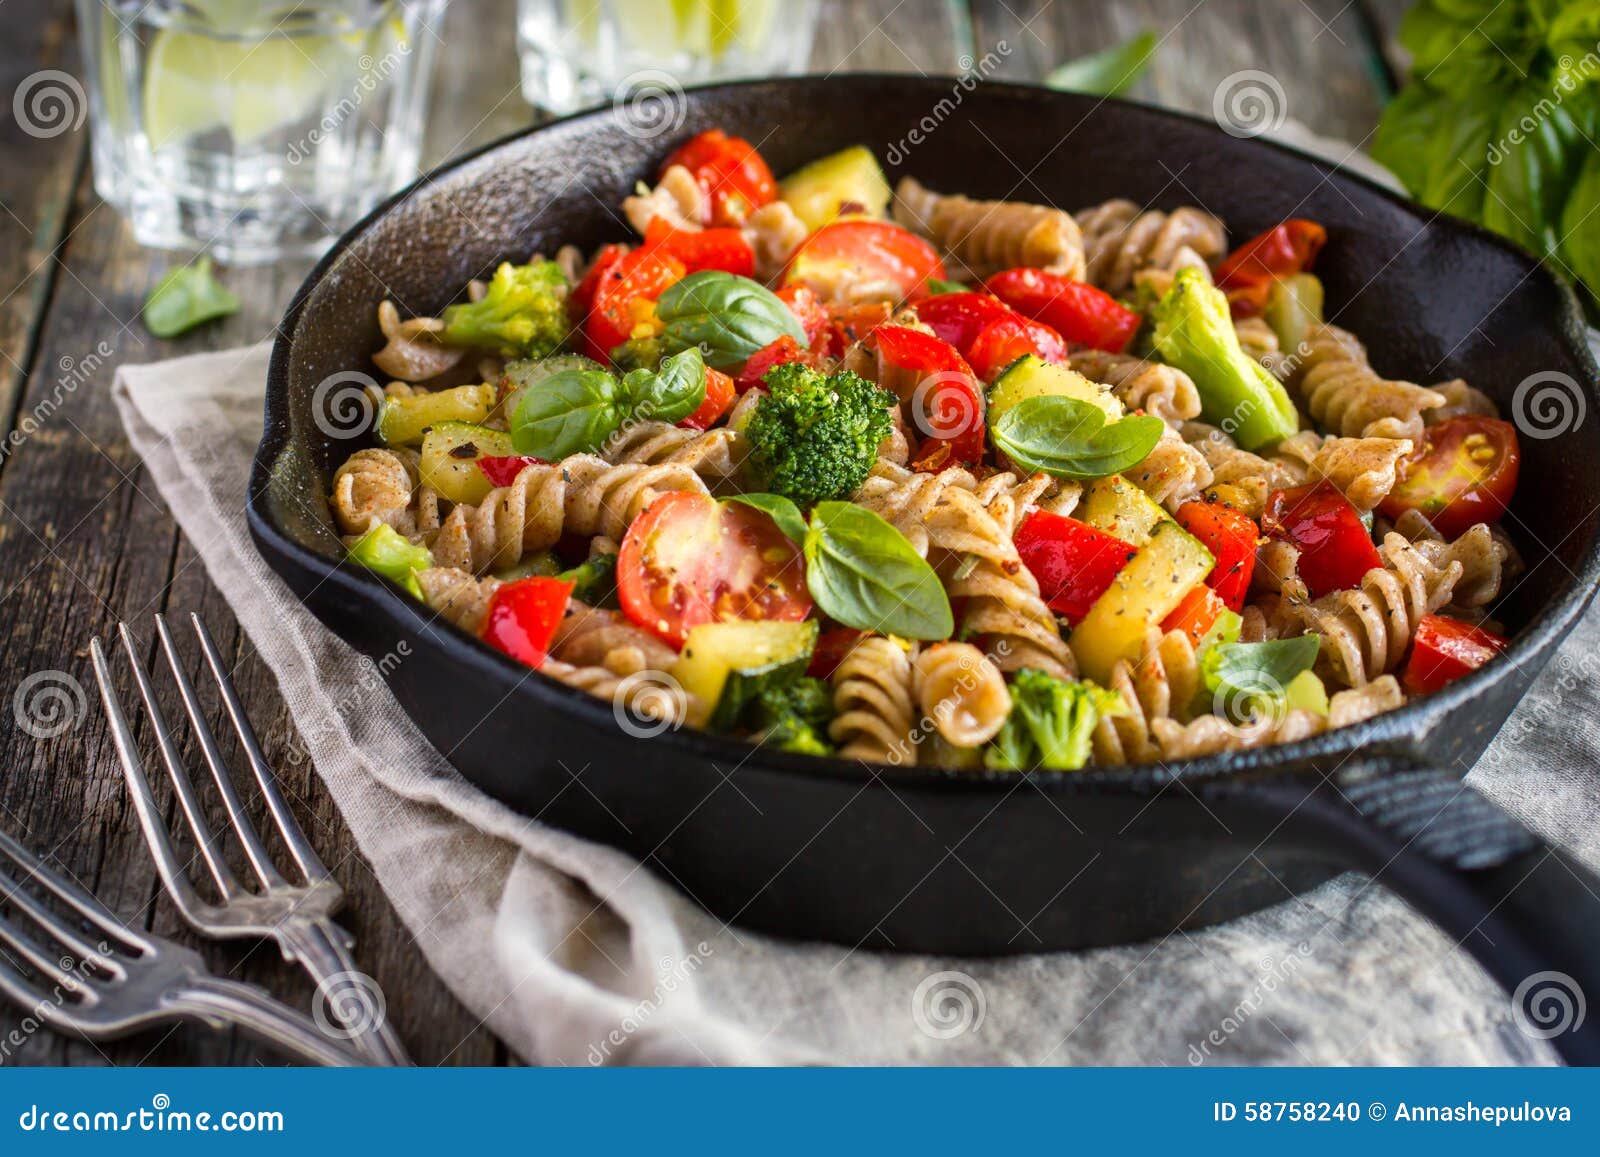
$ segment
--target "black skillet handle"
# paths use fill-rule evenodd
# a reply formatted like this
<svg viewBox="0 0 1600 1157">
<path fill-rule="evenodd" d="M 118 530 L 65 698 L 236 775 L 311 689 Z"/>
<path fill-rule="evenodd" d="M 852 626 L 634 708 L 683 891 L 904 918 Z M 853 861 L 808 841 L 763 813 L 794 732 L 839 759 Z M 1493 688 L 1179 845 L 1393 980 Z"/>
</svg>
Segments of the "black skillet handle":
<svg viewBox="0 0 1600 1157">
<path fill-rule="evenodd" d="M 1286 837 L 1349 867 L 1366 872 L 1431 919 L 1475 957 L 1513 997 L 1513 1010 L 1525 1032 L 1547 1039 L 1570 1065 L 1600 1065 L 1600 877 L 1563 852 L 1548 846 L 1480 794 L 1446 772 L 1385 760 L 1349 763 L 1325 782 L 1315 774 L 1212 785 L 1233 807 L 1244 805 L 1269 824 L 1275 840 Z"/>
</svg>

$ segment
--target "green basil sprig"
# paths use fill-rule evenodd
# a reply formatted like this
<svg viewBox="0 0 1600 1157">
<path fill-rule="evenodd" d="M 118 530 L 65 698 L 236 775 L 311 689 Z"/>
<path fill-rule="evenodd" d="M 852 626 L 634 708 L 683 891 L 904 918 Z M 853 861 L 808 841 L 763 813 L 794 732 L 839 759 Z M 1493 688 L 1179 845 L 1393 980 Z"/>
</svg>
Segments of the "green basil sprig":
<svg viewBox="0 0 1600 1157">
<path fill-rule="evenodd" d="M 725 371 L 738 369 L 758 350 L 787 334 L 802 346 L 808 343 L 800 320 L 774 293 L 752 280 L 712 269 L 691 274 L 663 291 L 656 304 L 656 316 L 666 325 L 661 336 L 666 347 L 677 351 L 697 347 L 711 367 Z"/>
<path fill-rule="evenodd" d="M 815 505 L 803 543 L 808 588 L 819 610 L 846 626 L 914 639 L 937 640 L 948 638 L 953 630 L 953 616 L 948 597 L 934 570 L 893 526 L 871 511 L 849 502 L 825 501 Z"/>
<path fill-rule="evenodd" d="M 639 369 L 630 372 L 620 382 L 607 370 L 574 368 L 552 374 L 525 391 L 509 423 L 513 444 L 519 453 L 553 461 L 600 447 L 627 419 L 675 422 L 695 411 L 704 401 L 706 372 L 699 350 L 691 348 L 663 360 L 658 370 Z"/>
<path fill-rule="evenodd" d="M 996 448 L 1029 473 L 1042 471 L 1058 479 L 1078 481 L 1092 480 L 1127 469 L 1145 458 L 1163 434 L 1164 422 L 1155 416 L 1126 417 L 1108 425 L 1101 409 L 1078 399 L 1055 395 L 1027 398 L 1002 413 L 991 429 Z"/>
<path fill-rule="evenodd" d="M 1282 702 L 1291 683 L 1314 665 L 1320 650 L 1320 638 L 1314 634 L 1254 643 L 1219 643 L 1210 647 L 1201 655 L 1200 668 L 1207 691 L 1220 696 L 1240 714 L 1247 714 L 1252 705 Z"/>
<path fill-rule="evenodd" d="M 776 494 L 756 492 L 730 495 L 727 500 L 745 505 L 766 513 L 786 536 L 797 543 L 804 544 L 807 532 L 807 525 L 799 507 L 788 497 Z"/>
<path fill-rule="evenodd" d="M 1152 30 L 1145 30 L 1131 39 L 1103 50 L 1074 59 L 1059 66 L 1046 76 L 1045 83 L 1050 88 L 1102 96 L 1117 96 L 1136 82 L 1149 64 L 1159 43 L 1159 37 Z"/>
<path fill-rule="evenodd" d="M 208 321 L 233 314 L 241 308 L 240 299 L 214 279 L 211 257 L 204 255 L 189 265 L 173 269 L 163 276 L 152 289 L 143 307 L 143 320 L 148 330 L 157 338 L 174 338 Z"/>
</svg>

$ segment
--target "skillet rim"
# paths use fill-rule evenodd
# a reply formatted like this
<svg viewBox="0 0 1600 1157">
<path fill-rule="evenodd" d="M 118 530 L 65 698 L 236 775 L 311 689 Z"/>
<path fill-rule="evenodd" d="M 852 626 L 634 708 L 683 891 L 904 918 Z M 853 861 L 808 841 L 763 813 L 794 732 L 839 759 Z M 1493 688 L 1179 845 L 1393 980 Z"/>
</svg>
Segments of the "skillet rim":
<svg viewBox="0 0 1600 1157">
<path fill-rule="evenodd" d="M 1242 779 L 1257 773 L 1292 769 L 1330 756 L 1378 758 L 1427 764 L 1424 740 L 1452 714 L 1531 660 L 1537 672 L 1591 602 L 1600 583 L 1599 527 L 1565 589 L 1538 611 L 1497 661 L 1430 695 L 1368 720 L 1303 740 L 1168 762 L 1093 766 L 1076 771 L 978 772 L 770 752 L 741 740 L 686 727 L 655 734 L 650 741 L 667 741 L 670 755 L 733 764 L 735 770 L 789 774 L 904 790 L 1011 792 L 1022 782 L 1065 795 L 1154 795 L 1170 784 Z M 264 396 L 264 428 L 253 457 L 246 497 L 246 519 L 258 551 L 275 571 L 279 557 L 350 596 L 360 597 L 392 630 L 431 636 L 453 659 L 506 684 L 505 697 L 529 692 L 543 709 L 556 709 L 590 727 L 620 731 L 613 705 L 526 667 L 434 615 L 372 572 L 352 570 L 301 543 L 275 522 L 264 504 L 274 463 L 293 442 L 288 420 L 290 355 L 306 303 L 334 266 L 367 230 L 402 203 L 496 151 L 536 135 L 564 133 L 614 115 L 615 108 L 602 105 L 513 132 L 440 164 L 387 198 L 341 235 L 296 289 L 275 331 Z M 1585 397 L 1600 406 L 1600 366 L 1587 345 L 1585 317 L 1574 289 L 1520 247 L 1476 224 L 1432 210 L 1359 173 L 1346 171 L 1291 145 L 1258 137 L 1243 141 L 1246 147 L 1269 148 L 1317 171 L 1325 181 L 1352 183 L 1416 218 L 1420 231 L 1454 231 L 1475 244 L 1494 246 L 1527 269 L 1521 283 L 1541 278 L 1564 306 L 1549 324 L 1586 374 Z M 960 80 L 955 76 L 863 72 L 832 76 L 816 73 L 692 86 L 684 89 L 686 103 L 700 96 L 764 88 L 779 92 L 822 83 L 837 86 L 896 84 L 942 92 Z M 1134 109 L 1137 115 L 1172 121 L 1227 136 L 1218 124 L 1198 115 L 1117 97 L 1094 97 L 1011 81 L 985 81 L 983 88 L 1027 100 L 1071 105 L 1090 102 L 1080 124 L 1106 103 Z"/>
</svg>

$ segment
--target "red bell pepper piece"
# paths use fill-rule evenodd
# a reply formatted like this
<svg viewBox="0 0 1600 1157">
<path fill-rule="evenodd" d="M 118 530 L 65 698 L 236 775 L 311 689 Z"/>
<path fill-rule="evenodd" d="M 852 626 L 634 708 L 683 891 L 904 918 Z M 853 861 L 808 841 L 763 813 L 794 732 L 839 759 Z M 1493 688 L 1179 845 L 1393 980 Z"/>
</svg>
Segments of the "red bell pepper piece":
<svg viewBox="0 0 1600 1157">
<path fill-rule="evenodd" d="M 508 456 L 485 456 L 478 459 L 476 464 L 494 488 L 508 486 L 524 468 L 530 465 L 547 465 L 546 460 L 531 456 L 517 455 Z"/>
<path fill-rule="evenodd" d="M 1058 333 L 1043 323 L 1014 313 L 989 324 L 973 341 L 969 360 L 974 370 L 983 381 L 993 382 L 1004 368 L 1023 355 L 1033 354 L 1048 362 L 1063 363 L 1067 362 L 1067 344 Z"/>
<path fill-rule="evenodd" d="M 791 336 L 783 335 L 751 355 L 735 380 L 736 393 L 742 394 L 752 388 L 762 385 L 762 379 L 766 372 L 775 366 L 795 361 L 811 362 L 811 355 Z"/>
<path fill-rule="evenodd" d="M 815 350 L 820 342 L 828 333 L 830 320 L 828 311 L 812 289 L 805 285 L 794 285 L 779 289 L 776 295 L 785 303 L 800 322 L 806 334 L 808 344 Z"/>
<path fill-rule="evenodd" d="M 1020 313 L 1047 325 L 1067 341 L 1113 352 L 1122 352 L 1140 326 L 1140 317 L 1104 292 L 1090 285 L 1037 269 L 1023 267 L 1003 271 L 988 278 L 983 285 L 988 291 Z"/>
<path fill-rule="evenodd" d="M 1011 308 L 988 293 L 955 292 L 932 296 L 919 301 L 915 307 L 917 318 L 932 329 L 935 336 L 953 347 L 970 361 L 971 344 L 985 328 L 998 320 L 1016 315 Z"/>
<path fill-rule="evenodd" d="M 1441 615 L 1428 614 L 1419 619 L 1410 654 L 1401 676 L 1402 687 L 1410 694 L 1424 694 L 1434 692 L 1476 669 L 1505 649 L 1509 641 L 1492 631 Z"/>
<path fill-rule="evenodd" d="M 602 277 L 616 265 L 630 249 L 626 244 L 608 244 L 599 251 L 590 267 L 568 297 L 569 316 L 577 323 L 581 324 L 593 306 L 596 293 Z"/>
<path fill-rule="evenodd" d="M 1367 572 L 1383 565 L 1379 553 L 1355 508 L 1333 484 L 1325 479 L 1313 484 L 1272 492 L 1262 519 L 1262 529 L 1268 536 L 1288 541 L 1300 549 L 1299 572 L 1313 598 L 1332 591 L 1356 587 Z"/>
<path fill-rule="evenodd" d="M 1075 625 L 1109 587 L 1119 572 L 1137 553 L 1132 545 L 1076 520 L 1038 509 L 1027 514 L 1014 536 L 1014 543 L 1024 564 L 1034 576 L 1048 605 Z"/>
<path fill-rule="evenodd" d="M 776 199 L 779 190 L 770 168 L 755 147 L 742 138 L 729 136 L 724 130 L 718 128 L 701 132 L 683 144 L 663 162 L 661 173 L 674 165 L 681 165 L 690 171 L 706 195 L 708 215 L 703 224 L 735 227 L 743 225 L 752 211 Z"/>
<path fill-rule="evenodd" d="M 664 218 L 657 216 L 650 221 L 645 235 L 644 248 L 661 248 L 680 261 L 690 273 L 702 270 L 719 270 L 749 278 L 754 272 L 754 250 L 742 232 L 735 228 L 715 228 L 693 231 L 675 229 Z"/>
<path fill-rule="evenodd" d="M 1226 291 L 1234 317 L 1256 316 L 1265 306 L 1274 280 L 1309 269 L 1326 240 L 1326 230 L 1318 223 L 1306 219 L 1292 218 L 1246 241 L 1225 258 L 1215 271 L 1216 284 Z"/>
<path fill-rule="evenodd" d="M 678 427 L 706 430 L 723 416 L 731 406 L 736 396 L 735 383 L 730 376 L 707 366 L 705 386 L 705 400 L 694 412 L 677 423 Z"/>
<path fill-rule="evenodd" d="M 483 635 L 486 642 L 530 667 L 539 668 L 547 657 L 549 645 L 564 615 L 574 583 L 550 577 L 537 576 L 506 583 L 499 587 L 491 599 Z"/>
<path fill-rule="evenodd" d="M 971 368 L 953 347 L 929 334 L 906 327 L 887 325 L 874 330 L 880 364 L 880 383 L 889 387 L 899 396 L 915 429 L 924 440 L 919 459 L 929 460 L 930 452 L 947 445 L 949 452 L 940 454 L 939 465 L 951 459 L 973 465 L 981 460 L 986 439 L 982 396 Z"/>
<path fill-rule="evenodd" d="M 872 342 L 876 329 L 887 323 L 893 315 L 894 307 L 886 302 L 851 305 L 828 304 L 825 308 L 828 315 L 828 330 L 822 352 L 834 359 L 842 358 L 849 347 L 858 341 Z"/>
<path fill-rule="evenodd" d="M 854 645 L 871 632 L 861 629 L 842 627 L 834 627 L 822 631 L 818 637 L 805 674 L 818 678 L 829 679 Z"/>
<path fill-rule="evenodd" d="M 1194 588 L 1161 623 L 1162 632 L 1178 631 L 1187 635 L 1192 643 L 1198 645 L 1220 615 L 1229 609 L 1214 589 L 1202 584 Z"/>
<path fill-rule="evenodd" d="M 1220 502 L 1192 501 L 1180 506 L 1176 513 L 1176 520 L 1209 550 L 1217 561 L 1205 584 L 1217 593 L 1227 608 L 1237 612 L 1243 607 L 1256 563 L 1256 548 L 1260 532 L 1254 520 L 1241 511 Z"/>
<path fill-rule="evenodd" d="M 667 288 L 688 274 L 685 265 L 664 248 L 647 245 L 618 256 L 602 268 L 598 261 L 591 275 L 597 274 L 588 309 L 574 316 L 581 324 L 582 352 L 596 361 L 607 362 L 610 350 L 628 339 L 641 318 L 636 302 L 653 302 Z M 583 285 L 590 284 L 587 276 Z"/>
</svg>

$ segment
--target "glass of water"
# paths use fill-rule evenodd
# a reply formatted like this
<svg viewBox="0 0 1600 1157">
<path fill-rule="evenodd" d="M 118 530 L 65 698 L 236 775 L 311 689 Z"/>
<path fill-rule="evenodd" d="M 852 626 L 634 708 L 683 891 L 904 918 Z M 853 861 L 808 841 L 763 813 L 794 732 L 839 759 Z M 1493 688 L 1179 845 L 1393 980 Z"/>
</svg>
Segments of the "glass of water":
<svg viewBox="0 0 1600 1157">
<path fill-rule="evenodd" d="M 817 0 L 519 0 L 517 33 L 524 97 L 528 102 L 560 113 L 607 100 L 624 91 L 753 76 L 772 76 L 800 71 L 809 59 L 817 15 Z"/>
<path fill-rule="evenodd" d="M 318 251 L 418 171 L 423 118 L 438 22 L 446 0 L 77 0 L 90 93 L 92 154 L 96 191 L 130 220 L 137 241 L 155 247 L 205 247 L 225 262 L 252 263 Z"/>
</svg>

